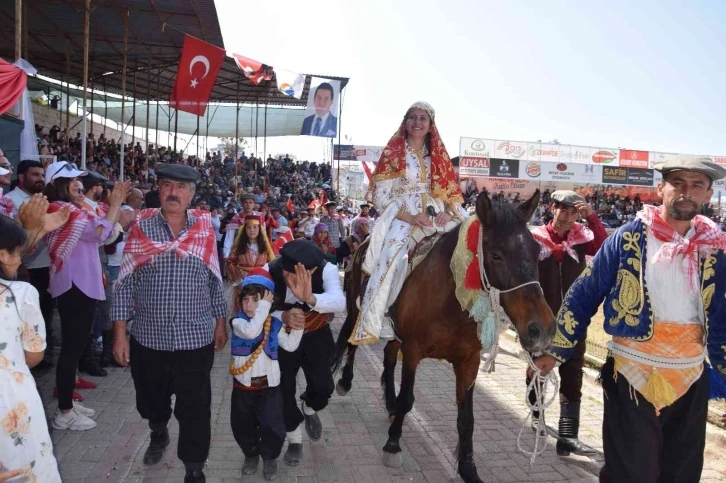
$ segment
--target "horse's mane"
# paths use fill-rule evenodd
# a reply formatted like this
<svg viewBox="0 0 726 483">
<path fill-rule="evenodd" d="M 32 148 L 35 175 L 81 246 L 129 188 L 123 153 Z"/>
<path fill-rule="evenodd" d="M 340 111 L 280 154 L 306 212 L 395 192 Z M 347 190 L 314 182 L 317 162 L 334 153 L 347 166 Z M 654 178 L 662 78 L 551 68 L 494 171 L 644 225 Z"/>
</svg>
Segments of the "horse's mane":
<svg viewBox="0 0 726 483">
<path fill-rule="evenodd" d="M 495 221 L 494 226 L 497 230 L 501 230 L 505 232 L 513 231 L 521 228 L 526 225 L 527 220 L 525 220 L 523 215 L 516 209 L 517 205 L 512 203 L 497 201 L 492 201 L 491 203 Z"/>
</svg>

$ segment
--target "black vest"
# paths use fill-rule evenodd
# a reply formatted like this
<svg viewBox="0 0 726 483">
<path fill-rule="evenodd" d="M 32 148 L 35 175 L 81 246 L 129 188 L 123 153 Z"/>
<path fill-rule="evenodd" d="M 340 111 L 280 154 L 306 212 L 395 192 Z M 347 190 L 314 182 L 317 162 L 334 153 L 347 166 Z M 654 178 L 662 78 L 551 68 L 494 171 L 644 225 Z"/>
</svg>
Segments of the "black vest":
<svg viewBox="0 0 726 483">
<path fill-rule="evenodd" d="M 275 285 L 274 304 L 279 310 L 289 310 L 293 308 L 299 308 L 308 313 L 311 309 L 307 304 L 303 303 L 290 304 L 285 303 L 287 288 L 283 275 L 282 261 L 282 257 L 277 257 L 276 259 L 268 263 L 269 272 Z M 312 290 L 313 294 L 320 294 L 324 293 L 323 282 L 323 270 L 328 262 L 323 260 L 316 271 L 312 275 Z"/>
<path fill-rule="evenodd" d="M 586 266 L 586 257 L 585 252 L 586 244 L 580 244 L 573 247 L 580 261 L 576 261 L 565 251 L 562 263 L 558 263 L 556 256 L 553 254 L 543 260 L 539 261 L 538 267 L 539 273 L 539 278 L 545 299 L 554 314 L 558 313 L 565 295 L 574 282 L 584 270 Z"/>
</svg>

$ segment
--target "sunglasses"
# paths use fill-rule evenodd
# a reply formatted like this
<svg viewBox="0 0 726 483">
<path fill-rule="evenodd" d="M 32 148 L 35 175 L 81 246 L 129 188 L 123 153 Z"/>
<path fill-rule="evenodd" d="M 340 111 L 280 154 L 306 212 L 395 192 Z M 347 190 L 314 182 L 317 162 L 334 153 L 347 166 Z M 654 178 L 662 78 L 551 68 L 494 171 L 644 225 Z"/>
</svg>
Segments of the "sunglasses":
<svg viewBox="0 0 726 483">
<path fill-rule="evenodd" d="M 52 181 L 60 174 L 61 174 L 64 169 L 70 171 L 74 171 L 74 168 L 69 164 L 65 164 L 62 168 L 57 171 L 50 179 L 50 181 Z"/>
</svg>

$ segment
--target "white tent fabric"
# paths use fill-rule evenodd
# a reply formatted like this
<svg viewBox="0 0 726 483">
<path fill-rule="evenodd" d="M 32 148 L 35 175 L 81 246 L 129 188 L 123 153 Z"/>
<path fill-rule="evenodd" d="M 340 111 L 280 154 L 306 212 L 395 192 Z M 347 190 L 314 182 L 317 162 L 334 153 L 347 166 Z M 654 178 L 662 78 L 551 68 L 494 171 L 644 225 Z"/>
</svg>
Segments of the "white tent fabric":
<svg viewBox="0 0 726 483">
<path fill-rule="evenodd" d="M 30 99 L 29 91 L 26 86 L 22 95 L 22 102 L 24 126 L 20 139 L 20 159 L 27 159 L 33 156 L 39 155 L 35 129 L 35 125 L 32 106 Z M 17 67 L 24 71 L 28 76 L 37 74 L 37 70 L 28 62 L 20 57 L 14 64 Z"/>
</svg>

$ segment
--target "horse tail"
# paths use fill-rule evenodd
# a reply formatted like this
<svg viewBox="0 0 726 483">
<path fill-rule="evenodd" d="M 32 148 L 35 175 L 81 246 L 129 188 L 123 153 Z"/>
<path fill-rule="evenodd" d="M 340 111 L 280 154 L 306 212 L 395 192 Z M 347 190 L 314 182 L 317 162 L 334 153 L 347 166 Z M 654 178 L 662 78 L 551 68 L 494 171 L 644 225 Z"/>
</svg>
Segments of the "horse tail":
<svg viewBox="0 0 726 483">
<path fill-rule="evenodd" d="M 331 372 L 334 374 L 338 371 L 344 358 L 349 351 L 354 350 L 356 346 L 352 345 L 348 341 L 353 331 L 357 316 L 357 310 L 354 312 L 349 312 L 341 329 L 338 335 L 335 352 L 332 362 Z"/>
</svg>

